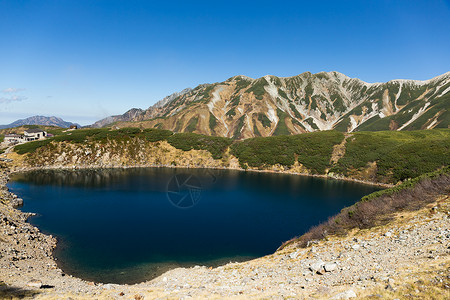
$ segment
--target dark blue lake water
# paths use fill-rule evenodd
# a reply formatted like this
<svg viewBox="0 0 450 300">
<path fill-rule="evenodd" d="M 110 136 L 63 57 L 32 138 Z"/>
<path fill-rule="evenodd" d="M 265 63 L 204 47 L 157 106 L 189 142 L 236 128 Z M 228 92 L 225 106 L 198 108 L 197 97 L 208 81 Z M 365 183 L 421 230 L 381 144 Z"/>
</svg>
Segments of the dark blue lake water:
<svg viewBox="0 0 450 300">
<path fill-rule="evenodd" d="M 373 186 L 342 181 L 282 174 L 196 169 L 147 168 L 143 169 L 67 171 L 40 171 L 14 175 L 8 185 L 11 190 L 24 199 L 23 211 L 34 212 L 39 215 L 30 219 L 31 223 L 47 233 L 52 234 L 58 238 L 58 246 L 55 252 L 60 267 L 67 273 L 90 280 L 102 282 L 131 283 L 148 280 L 174 267 L 200 265 L 214 266 L 232 261 L 239 261 L 271 254 L 285 241 L 302 233 L 360 199 L 361 197 L 379 189 Z"/>
</svg>

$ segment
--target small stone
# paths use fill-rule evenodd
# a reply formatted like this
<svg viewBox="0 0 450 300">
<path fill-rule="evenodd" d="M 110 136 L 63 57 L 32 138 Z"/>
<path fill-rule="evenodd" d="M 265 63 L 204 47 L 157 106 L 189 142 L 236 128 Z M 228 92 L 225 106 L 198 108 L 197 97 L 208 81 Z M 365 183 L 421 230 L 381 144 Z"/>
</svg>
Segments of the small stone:
<svg viewBox="0 0 450 300">
<path fill-rule="evenodd" d="M 387 231 L 384 235 L 387 237 L 391 237 L 392 235 L 392 233 L 388 231 L 388 233 Z"/>
<path fill-rule="evenodd" d="M 357 297 L 356 293 L 352 290 L 351 289 L 344 292 L 338 294 L 333 297 L 332 299 L 346 299 L 355 298 Z"/>
<path fill-rule="evenodd" d="M 299 253 L 299 251 L 296 251 L 294 252 L 289 255 L 291 259 L 294 259 L 298 257 Z"/>
<path fill-rule="evenodd" d="M 353 250 L 357 250 L 361 247 L 360 246 L 359 244 L 356 244 L 352 245 L 352 247 Z"/>
<path fill-rule="evenodd" d="M 324 265 L 324 268 L 326 272 L 330 272 L 336 270 L 337 266 L 337 264 L 335 263 L 328 263 Z"/>
<path fill-rule="evenodd" d="M 29 281 L 27 285 L 30 287 L 39 288 L 43 287 L 42 286 L 42 281 L 38 280 L 31 280 L 30 283 Z"/>
<path fill-rule="evenodd" d="M 311 271 L 316 272 L 320 272 L 324 265 L 324 262 L 322 260 L 318 260 L 317 262 L 311 264 L 309 268 Z"/>
</svg>

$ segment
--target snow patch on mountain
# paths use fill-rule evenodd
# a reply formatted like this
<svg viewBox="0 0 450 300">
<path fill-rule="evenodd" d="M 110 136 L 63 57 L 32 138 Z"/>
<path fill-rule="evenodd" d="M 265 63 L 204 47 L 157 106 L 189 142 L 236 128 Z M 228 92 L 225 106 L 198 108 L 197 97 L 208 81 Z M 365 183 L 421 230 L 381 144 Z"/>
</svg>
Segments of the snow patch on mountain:
<svg viewBox="0 0 450 300">
<path fill-rule="evenodd" d="M 423 114 L 426 110 L 426 109 L 430 104 L 430 102 L 427 102 L 423 107 L 419 109 L 419 111 L 415 113 L 412 117 L 412 118 L 399 128 L 398 129 L 399 131 L 406 127 L 413 122 Z"/>
</svg>

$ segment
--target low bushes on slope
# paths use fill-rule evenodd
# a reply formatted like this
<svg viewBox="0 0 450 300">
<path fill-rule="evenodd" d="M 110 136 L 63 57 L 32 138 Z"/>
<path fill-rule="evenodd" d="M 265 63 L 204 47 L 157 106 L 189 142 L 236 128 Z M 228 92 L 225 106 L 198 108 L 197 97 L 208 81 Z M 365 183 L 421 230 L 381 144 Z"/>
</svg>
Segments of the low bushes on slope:
<svg viewBox="0 0 450 300">
<path fill-rule="evenodd" d="M 188 151 L 193 149 L 198 150 L 206 150 L 210 152 L 215 159 L 220 159 L 223 155 L 226 150 L 232 143 L 232 139 L 228 138 L 207 136 L 193 133 L 177 133 L 168 137 L 167 140 L 169 144 L 176 148 L 184 151 Z"/>
<path fill-rule="evenodd" d="M 348 176 L 352 170 L 362 170 L 368 166 L 368 163 L 375 162 L 377 166 L 376 175 L 377 182 L 396 182 L 410 178 L 414 178 L 422 174 L 432 171 L 450 164 L 450 130 L 446 129 L 440 129 L 436 130 L 408 131 L 394 132 L 390 131 L 370 132 L 358 132 L 347 139 L 345 154 L 330 171 Z"/>
<path fill-rule="evenodd" d="M 18 145 L 15 147 L 15 151 L 19 154 L 33 153 L 36 149 L 49 145 L 52 142 L 69 142 L 74 143 L 97 142 L 103 143 L 108 140 L 123 141 L 129 140 L 132 138 L 141 138 L 151 142 L 163 141 L 166 140 L 173 146 L 184 151 L 188 151 L 192 149 L 201 150 L 206 150 L 210 152 L 215 159 L 220 159 L 233 140 L 227 138 L 206 136 L 192 133 L 181 133 L 173 134 L 171 131 L 158 129 L 146 129 L 142 130 L 138 128 L 123 128 L 118 130 L 100 129 L 84 129 L 72 131 L 50 138 Z"/>
<path fill-rule="evenodd" d="M 409 180 L 397 186 L 384 190 L 375 192 L 364 197 L 357 203 L 349 207 L 342 209 L 339 214 L 328 219 L 325 223 L 312 227 L 309 231 L 298 238 L 293 239 L 280 246 L 282 248 L 289 244 L 294 243 L 300 247 L 306 247 L 310 241 L 323 239 L 330 235 L 344 236 L 351 230 L 355 228 L 364 229 L 385 224 L 393 219 L 395 213 L 403 211 L 414 211 L 422 208 L 427 204 L 435 201 L 435 197 L 441 194 L 448 194 L 450 191 L 450 167 L 445 168 L 429 173 L 424 174 L 419 177 Z"/>
<path fill-rule="evenodd" d="M 289 135 L 276 136 L 261 138 L 263 137 L 252 138 L 234 143 L 231 148 L 232 152 L 239 160 L 241 166 L 261 167 L 279 164 L 285 166 L 292 166 L 297 158 L 299 163 L 316 173 L 323 174 L 326 168 L 330 166 L 330 160 L 334 145 L 339 144 L 345 136 L 341 133 L 336 131 L 324 131 L 320 132 L 309 133 L 287 136 Z"/>
</svg>

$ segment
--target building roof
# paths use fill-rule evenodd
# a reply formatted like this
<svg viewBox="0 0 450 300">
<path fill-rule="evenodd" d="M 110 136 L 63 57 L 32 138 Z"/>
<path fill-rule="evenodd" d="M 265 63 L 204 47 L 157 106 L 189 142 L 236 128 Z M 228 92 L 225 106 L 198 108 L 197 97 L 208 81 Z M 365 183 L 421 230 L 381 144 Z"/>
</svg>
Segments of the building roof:
<svg viewBox="0 0 450 300">
<path fill-rule="evenodd" d="M 8 137 L 15 137 L 16 138 L 21 137 L 21 135 L 15 134 L 5 134 L 5 138 Z"/>
<path fill-rule="evenodd" d="M 44 131 L 38 128 L 31 128 L 33 129 L 28 129 L 23 132 L 30 133 L 39 133 L 44 132 Z"/>
</svg>

